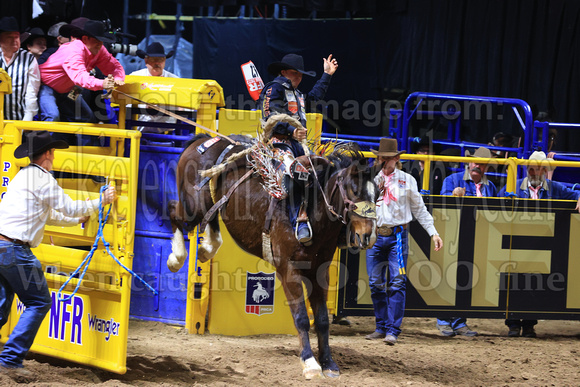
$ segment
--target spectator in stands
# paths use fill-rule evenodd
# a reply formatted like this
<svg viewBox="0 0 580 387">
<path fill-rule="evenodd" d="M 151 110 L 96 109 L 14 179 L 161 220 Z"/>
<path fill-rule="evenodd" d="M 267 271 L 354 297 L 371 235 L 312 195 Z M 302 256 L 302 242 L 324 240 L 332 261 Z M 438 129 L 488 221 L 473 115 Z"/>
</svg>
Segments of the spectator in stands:
<svg viewBox="0 0 580 387">
<path fill-rule="evenodd" d="M 21 40 L 26 49 L 38 60 L 39 58 L 47 48 L 47 43 L 46 36 L 43 30 L 37 27 L 34 27 L 24 33 L 30 34 L 26 37 L 21 34 Z"/>
<path fill-rule="evenodd" d="M 70 37 L 65 37 L 60 34 L 60 27 L 68 23 L 63 22 L 54 24 L 50 27 L 47 33 L 47 48 L 37 59 L 39 65 L 43 64 L 47 60 L 49 56 L 56 52 L 61 45 L 70 41 Z"/>
<path fill-rule="evenodd" d="M 81 94 L 83 88 L 90 90 L 111 90 L 116 86 L 124 84 L 125 73 L 123 67 L 106 49 L 102 44 L 115 42 L 113 35 L 105 30 L 105 24 L 99 21 L 88 20 L 82 29 L 73 26 L 71 35 L 81 37 L 61 46 L 45 63 L 40 66 L 43 87 L 53 88 L 59 113 L 59 116 L 45 116 L 44 119 L 48 121 L 95 122 L 93 114 L 87 103 Z M 103 80 L 96 78 L 89 72 L 97 66 L 103 73 L 109 75 Z M 45 114 L 53 111 L 53 109 L 45 109 Z M 41 100 L 41 106 L 46 102 Z M 61 33 L 63 29 L 68 26 L 62 26 Z"/>
<path fill-rule="evenodd" d="M 492 140 L 488 145 L 499 147 L 517 147 L 517 145 L 514 145 L 514 136 L 501 132 L 499 132 L 494 135 Z M 492 153 L 492 157 L 502 158 L 513 157 L 517 157 L 517 154 L 514 152 L 507 152 L 500 150 L 494 150 Z"/>
<path fill-rule="evenodd" d="M 40 75 L 38 63 L 33 55 L 27 51 L 21 48 L 21 35 L 17 20 L 13 17 L 2 17 L 0 20 L 0 68 L 4 69 L 10 77 L 12 82 L 12 93 L 5 95 L 4 102 L 4 118 L 10 120 L 17 120 L 32 121 L 38 110 L 38 105 L 37 98 L 40 85 Z M 22 38 L 28 37 L 28 33 L 23 33 Z"/>
<path fill-rule="evenodd" d="M 408 251 L 408 235 L 407 226 L 414 217 L 432 238 L 435 251 L 441 250 L 443 243 L 434 226 L 434 219 L 427 210 L 413 177 L 397 168 L 400 156 L 405 151 L 397 151 L 397 139 L 381 138 L 378 151 L 372 151 L 378 158 L 376 164 L 380 169 L 375 179 L 380 192 L 377 202 L 377 241 L 366 254 L 369 283 L 376 321 L 376 330 L 365 338 L 369 340 L 383 339 L 388 345 L 394 345 L 401 331 L 400 327 L 404 316 L 406 292 L 406 266 Z"/>
<path fill-rule="evenodd" d="M 485 173 L 488 168 L 487 162 L 470 162 L 468 167 L 464 172 L 460 172 L 450 175 L 444 180 L 441 195 L 464 196 L 487 197 L 493 197 L 497 196 L 497 189 L 493 183 L 486 178 Z M 453 336 L 457 335 L 472 336 L 476 336 L 478 333 L 472 330 L 467 326 L 465 318 L 459 317 L 454 317 L 450 318 L 437 318 L 437 328 L 443 336 Z M 466 151 L 466 156 L 489 159 L 493 157 L 490 150 L 484 147 L 480 147 L 475 151 L 473 155 Z"/>
<path fill-rule="evenodd" d="M 441 190 L 443 180 L 447 173 L 442 162 L 432 162 L 429 185 L 429 194 L 435 195 L 439 195 Z M 413 142 L 411 146 L 414 153 L 422 155 L 432 155 L 439 154 L 441 146 L 433 143 L 430 137 L 426 136 L 421 138 L 419 142 Z M 425 161 L 409 160 L 403 163 L 403 169 L 414 177 L 417 182 L 418 187 L 423 187 L 423 181 Z"/>
<path fill-rule="evenodd" d="M 15 293 L 26 308 L 11 333 L 0 354 L 0 370 L 23 368 L 23 361 L 31 346 L 42 321 L 53 303 L 41 265 L 30 249 L 40 246 L 46 224 L 66 226 L 73 226 L 88 220 L 88 216 L 99 209 L 99 199 L 73 201 L 61 188 L 51 173 L 55 156 L 55 149 L 69 148 L 65 141 L 55 141 L 47 131 L 31 131 L 25 135 L 24 142 L 13 152 L 16 158 L 30 158 L 32 163 L 21 169 L 10 183 L 0 205 L 0 327 L 7 322 Z M 103 193 L 103 203 L 110 203 L 116 199 L 115 187 L 110 187 Z"/>
<path fill-rule="evenodd" d="M 172 57 L 175 51 L 171 51 L 166 54 L 163 46 L 159 42 L 154 42 L 147 47 L 145 51 L 141 50 L 137 50 L 137 55 L 145 60 L 146 68 L 132 72 L 130 75 L 143 76 L 168 77 L 178 78 L 177 76 L 169 71 L 165 70 L 166 59 Z M 156 114 L 143 114 L 139 115 L 139 121 L 146 122 L 152 122 L 173 123 L 177 122 L 175 118 L 165 115 L 160 112 L 156 112 Z M 161 133 L 167 131 L 167 128 L 158 128 L 146 126 L 142 126 L 137 129 L 144 132 Z M 145 105 L 139 105 L 139 108 L 145 108 Z"/>
<path fill-rule="evenodd" d="M 555 169 L 548 163 L 554 159 L 547 158 L 545 153 L 541 151 L 535 151 L 530 155 L 529 160 L 534 160 L 538 162 L 527 166 L 527 178 L 517 179 L 515 195 L 520 198 L 537 199 L 577 200 L 576 208 L 580 213 L 580 191 L 570 189 L 561 183 L 550 180 L 546 177 L 548 171 Z M 534 327 L 537 324 L 537 320 L 518 319 L 506 319 L 505 324 L 509 327 L 508 337 L 519 337 L 520 335 L 524 337 L 536 337 L 536 333 Z M 509 196 L 504 186 L 498 196 L 502 197 Z"/>
</svg>

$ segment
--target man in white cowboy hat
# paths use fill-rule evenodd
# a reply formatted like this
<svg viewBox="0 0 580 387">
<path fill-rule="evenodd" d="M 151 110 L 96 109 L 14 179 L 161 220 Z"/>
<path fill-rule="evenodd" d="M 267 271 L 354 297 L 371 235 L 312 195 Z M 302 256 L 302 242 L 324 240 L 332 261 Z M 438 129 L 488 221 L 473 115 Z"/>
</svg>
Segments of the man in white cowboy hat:
<svg viewBox="0 0 580 387">
<path fill-rule="evenodd" d="M 41 77 L 44 87 L 53 88 L 59 113 L 57 117 L 44 113 L 56 111 L 48 108 L 47 112 L 43 112 L 43 120 L 52 121 L 79 122 L 87 122 L 94 121 L 93 113 L 81 94 L 82 89 L 96 90 L 110 90 L 116 86 L 124 84 L 125 73 L 121 64 L 104 47 L 103 43 L 114 43 L 116 40 L 112 33 L 107 31 L 103 22 L 91 20 L 87 20 L 82 29 L 73 25 L 64 25 L 60 29 L 62 35 L 66 29 L 69 36 L 78 37 L 69 43 L 63 45 L 40 66 Z M 104 79 L 98 79 L 90 73 L 96 66 L 108 77 Z M 45 102 L 41 100 L 41 108 Z"/>
<path fill-rule="evenodd" d="M 414 216 L 432 238 L 435 251 L 442 249 L 443 243 L 434 226 L 433 218 L 428 211 L 418 190 L 416 180 L 409 174 L 397 168 L 397 164 L 403 151 L 397 151 L 397 139 L 381 138 L 378 151 L 372 151 L 377 157 L 376 166 L 381 168 L 375 179 L 380 192 L 377 202 L 377 239 L 372 248 L 367 251 L 366 256 L 367 271 L 376 321 L 376 330 L 365 338 L 369 340 L 383 339 L 387 344 L 394 345 L 401 331 L 400 327 L 404 315 L 406 292 L 406 266 L 408 251 L 408 235 L 407 226 Z M 398 255 L 399 247 L 402 255 Z"/>
<path fill-rule="evenodd" d="M 486 178 L 485 174 L 488 168 L 488 162 L 470 162 L 465 171 L 453 174 L 444 179 L 441 191 L 441 195 L 463 196 L 486 197 L 493 197 L 497 196 L 497 188 L 493 183 Z M 437 318 L 437 327 L 441 334 L 448 337 L 457 335 L 470 336 L 475 336 L 479 333 L 470 329 L 466 323 L 466 318 L 458 317 L 450 318 Z M 480 147 L 472 154 L 468 151 L 465 152 L 466 157 L 472 157 L 489 159 L 493 157 L 489 148 Z"/>
<path fill-rule="evenodd" d="M 265 86 L 260 95 L 257 105 L 262 110 L 262 118 L 264 122 L 273 114 L 286 114 L 295 118 L 300 121 L 301 127 L 296 127 L 287 122 L 278 122 L 273 129 L 272 139 L 274 146 L 291 153 L 295 158 L 305 154 L 300 142 L 307 138 L 306 121 L 306 103 L 318 101 L 322 99 L 326 93 L 331 77 L 338 68 L 338 61 L 332 58 L 332 54 L 323 59 L 323 74 L 309 93 L 305 95 L 297 89 L 304 74 L 313 77 L 317 76 L 314 71 L 305 71 L 303 57 L 296 54 L 287 54 L 278 62 L 271 63 L 268 67 L 268 72 L 276 78 Z M 309 243 L 311 239 L 311 233 L 306 214 L 298 216 L 302 202 L 302 193 L 298 187 L 294 187 L 292 197 L 288 201 L 290 222 L 296 230 L 296 237 L 302 243 Z"/>
<path fill-rule="evenodd" d="M 46 314 L 50 308 L 52 301 L 40 263 L 30 249 L 38 246 L 42 241 L 45 225 L 73 226 L 88 220 L 88 215 L 99 209 L 99 199 L 73 201 L 63 190 L 51 174 L 56 149 L 69 148 L 65 141 L 54 140 L 47 131 L 32 131 L 25 135 L 24 142 L 13 152 L 16 158 L 30 157 L 32 163 L 20 170 L 9 184 L 7 190 L 0 203 L 0 327 L 7 321 L 15 293 L 26 307 L 0 354 L 0 369 L 15 368 L 22 368 L 24 359 Z M 108 204 L 116 199 L 115 187 L 110 187 L 103 193 L 103 203 Z"/>
<path fill-rule="evenodd" d="M 5 96 L 4 103 L 4 118 L 11 120 L 19 120 L 32 121 L 34 116 L 38 113 L 38 106 L 37 97 L 40 85 L 40 75 L 38 63 L 33 55 L 27 51 L 21 48 L 21 39 L 25 39 L 30 35 L 26 32 L 21 35 L 17 20 L 13 17 L 2 17 L 0 20 L 0 68 L 5 69 L 11 79 L 12 85 L 12 93 Z"/>
<path fill-rule="evenodd" d="M 538 163 L 530 163 L 527 167 L 527 177 L 517 180 L 515 194 L 518 198 L 537 199 L 577 200 L 576 208 L 580 213 L 580 191 L 573 190 L 558 182 L 550 180 L 546 177 L 547 173 L 555 168 L 550 165 L 551 158 L 547 158 L 545 153 L 541 151 L 535 151 L 530 155 L 529 160 L 534 160 Z M 537 320 L 523 319 L 506 319 L 505 324 L 509 327 L 508 337 L 518 337 L 520 336 L 532 338 L 537 336 L 534 327 L 538 322 Z M 498 196 L 502 197 L 509 196 L 504 186 Z"/>
</svg>

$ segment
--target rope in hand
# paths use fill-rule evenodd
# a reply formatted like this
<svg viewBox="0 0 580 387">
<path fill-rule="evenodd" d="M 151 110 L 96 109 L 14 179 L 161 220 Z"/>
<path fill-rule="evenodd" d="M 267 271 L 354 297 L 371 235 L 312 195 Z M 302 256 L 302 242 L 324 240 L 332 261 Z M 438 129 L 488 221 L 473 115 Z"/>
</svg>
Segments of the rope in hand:
<svg viewBox="0 0 580 387">
<path fill-rule="evenodd" d="M 99 240 L 102 240 L 107 252 L 119 265 L 133 276 L 140 280 L 144 285 L 156 295 L 158 295 L 157 291 L 138 275 L 121 263 L 112 253 L 109 248 L 110 244 L 104 239 L 103 230 L 109 216 L 112 206 L 112 202 L 109 206 L 106 216 L 104 216 L 103 193 L 109 186 L 106 185 L 100 188 L 99 205 L 99 225 L 96 237 L 92 247 L 90 251 L 81 263 L 60 288 L 57 295 L 57 299 L 64 302 L 69 301 L 77 292 L 89 266 L 94 253 L 97 249 Z M 68 296 L 62 298 L 62 292 L 70 281 L 82 268 L 82 272 L 78 279 L 78 282 L 73 292 Z"/>
<path fill-rule="evenodd" d="M 403 231 L 404 231 L 402 226 L 395 226 L 394 231 L 396 236 L 397 246 L 397 257 L 399 269 L 399 274 L 402 275 L 406 275 L 406 270 L 404 261 L 403 256 L 403 248 L 402 235 Z"/>
</svg>

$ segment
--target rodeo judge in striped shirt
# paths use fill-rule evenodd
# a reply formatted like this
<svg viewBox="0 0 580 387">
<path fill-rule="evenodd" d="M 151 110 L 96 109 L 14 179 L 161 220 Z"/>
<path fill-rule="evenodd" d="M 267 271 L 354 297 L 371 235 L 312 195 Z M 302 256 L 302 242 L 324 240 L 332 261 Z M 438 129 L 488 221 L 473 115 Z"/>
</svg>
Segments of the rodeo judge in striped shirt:
<svg viewBox="0 0 580 387">
<path fill-rule="evenodd" d="M 7 322 L 15 293 L 26 308 L 20 317 L 0 355 L 0 371 L 16 371 L 23 366 L 23 361 L 31 346 L 38 330 L 52 303 L 51 296 L 42 269 L 41 264 L 31 251 L 30 247 L 37 247 L 42 241 L 45 225 L 71 226 L 87 221 L 90 214 L 99 208 L 99 199 L 74 201 L 66 194 L 49 172 L 52 170 L 55 150 L 68 148 L 67 142 L 54 140 L 47 131 L 32 131 L 25 136 L 24 143 L 15 150 L 14 157 L 19 158 L 29 157 L 31 161 L 30 165 L 21 169 L 9 184 L 8 189 L 0 203 L 0 328 Z M 110 204 L 116 199 L 115 187 L 110 187 L 103 193 L 103 204 Z"/>
<path fill-rule="evenodd" d="M 371 150 L 378 157 L 377 164 L 381 168 L 375 179 L 379 188 L 379 197 L 377 201 L 377 241 L 366 254 L 367 271 L 376 320 L 376 330 L 365 338 L 369 340 L 384 339 L 385 343 L 394 346 L 401 331 L 400 327 L 404 315 L 406 292 L 406 266 L 408 251 L 408 235 L 407 226 L 412 220 L 414 216 L 433 240 L 435 252 L 442 248 L 443 242 L 436 231 L 433 218 L 428 211 L 418 190 L 415 177 L 396 168 L 403 151 L 397 151 L 397 139 L 381 138 L 378 151 Z"/>
<path fill-rule="evenodd" d="M 27 51 L 21 48 L 21 37 L 17 20 L 13 17 L 2 17 L 0 20 L 0 67 L 6 71 L 11 78 L 12 86 L 12 93 L 5 95 L 4 106 L 4 118 L 10 120 L 17 120 L 32 121 L 34 116 L 38 113 L 38 105 L 37 98 L 40 86 L 40 75 L 39 66 L 34 56 Z M 30 35 L 26 32 L 21 35 L 24 40 Z"/>
</svg>

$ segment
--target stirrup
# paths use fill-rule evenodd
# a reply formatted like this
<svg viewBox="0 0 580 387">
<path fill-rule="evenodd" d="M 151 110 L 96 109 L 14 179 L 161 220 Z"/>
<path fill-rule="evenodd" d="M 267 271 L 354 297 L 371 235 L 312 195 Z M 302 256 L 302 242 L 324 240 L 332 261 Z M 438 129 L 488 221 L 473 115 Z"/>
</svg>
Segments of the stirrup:
<svg viewBox="0 0 580 387">
<path fill-rule="evenodd" d="M 309 221 L 303 222 L 298 222 L 297 220 L 295 228 L 295 238 L 301 243 L 305 246 L 309 246 L 313 243 L 312 240 L 313 236 L 313 232 Z M 301 242 L 298 235 L 299 228 L 299 224 L 302 223 L 306 223 L 307 226 L 309 230 L 310 238 L 310 239 L 304 242 Z"/>
</svg>

